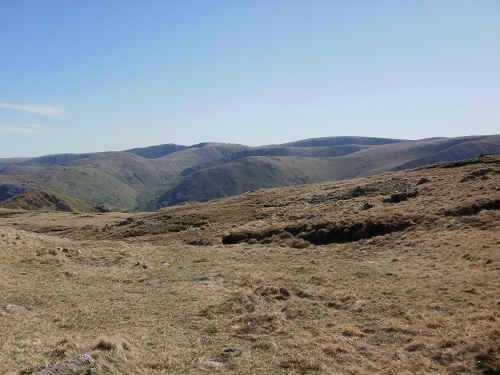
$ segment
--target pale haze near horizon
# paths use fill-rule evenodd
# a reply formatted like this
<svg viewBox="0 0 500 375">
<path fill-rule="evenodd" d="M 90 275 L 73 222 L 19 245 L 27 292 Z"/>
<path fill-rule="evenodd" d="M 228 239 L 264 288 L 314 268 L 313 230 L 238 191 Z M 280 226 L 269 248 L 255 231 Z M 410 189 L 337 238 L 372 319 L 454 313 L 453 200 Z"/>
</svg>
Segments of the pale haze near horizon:
<svg viewBox="0 0 500 375">
<path fill-rule="evenodd" d="M 254 146 L 289 142 L 307 138 L 350 135 L 413 139 L 500 133 L 500 1 L 473 0 L 393 1 L 290 1 L 273 0 L 231 1 L 121 1 L 3 0 L 0 7 L 0 157 L 13 157 L 118 150 L 169 143 L 188 145 L 204 142 L 240 143 Z"/>
</svg>

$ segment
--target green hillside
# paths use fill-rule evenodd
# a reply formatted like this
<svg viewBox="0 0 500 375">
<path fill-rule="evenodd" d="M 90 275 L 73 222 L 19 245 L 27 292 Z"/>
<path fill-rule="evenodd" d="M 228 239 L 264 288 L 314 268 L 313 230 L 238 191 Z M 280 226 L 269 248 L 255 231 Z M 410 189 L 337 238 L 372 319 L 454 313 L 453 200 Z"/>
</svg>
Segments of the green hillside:
<svg viewBox="0 0 500 375">
<path fill-rule="evenodd" d="M 203 201 L 235 195 L 261 188 L 281 187 L 326 181 L 342 180 L 377 174 L 392 170 L 404 169 L 407 165 L 413 167 L 439 161 L 453 161 L 476 157 L 482 153 L 500 153 L 500 136 L 489 137 L 467 137 L 455 139 L 435 139 L 407 142 L 392 143 L 363 148 L 358 151 L 336 157 L 267 157 L 263 156 L 242 158 L 219 166 L 204 169 L 181 179 L 156 201 L 153 207 L 160 207 L 173 205 L 186 201 Z M 313 150 L 319 151 L 314 146 Z"/>
<path fill-rule="evenodd" d="M 284 144 L 253 147 L 238 144 L 204 143 L 188 146 L 168 144 L 117 152 L 49 155 L 33 158 L 0 159 L 0 202 L 31 190 L 49 190 L 85 201 L 100 202 L 130 210 L 153 210 L 187 201 L 203 201 L 235 195 L 256 189 L 299 185 L 309 183 L 350 179 L 357 177 L 373 175 L 388 171 L 409 168 L 440 161 L 453 161 L 476 157 L 482 153 L 500 153 L 500 135 L 451 138 L 436 138 L 412 141 L 395 139 L 362 137 L 332 137 L 311 139 Z"/>
<path fill-rule="evenodd" d="M 17 195 L 0 203 L 1 208 L 32 210 L 59 211 L 66 212 L 91 213 L 94 212 L 107 212 L 111 209 L 101 204 L 94 204 L 82 201 L 78 199 L 70 197 L 48 190 L 34 190 Z"/>
</svg>

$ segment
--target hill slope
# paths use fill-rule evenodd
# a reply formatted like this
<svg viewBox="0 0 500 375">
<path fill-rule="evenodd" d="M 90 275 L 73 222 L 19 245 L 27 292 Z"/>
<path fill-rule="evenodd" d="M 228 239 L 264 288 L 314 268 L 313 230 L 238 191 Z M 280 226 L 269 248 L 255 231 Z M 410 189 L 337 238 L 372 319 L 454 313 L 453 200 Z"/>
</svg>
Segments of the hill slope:
<svg viewBox="0 0 500 375">
<path fill-rule="evenodd" d="M 188 146 L 169 144 L 118 152 L 108 152 L 89 154 L 70 154 L 52 155 L 35 158 L 9 159 L 0 159 L 0 202 L 17 194 L 35 189 L 48 189 L 83 200 L 101 202 L 128 209 L 154 209 L 191 200 L 202 201 L 229 196 L 261 188 L 291 186 L 306 183 L 347 179 L 417 166 L 436 161 L 453 161 L 477 156 L 482 153 L 500 153 L 500 136 L 472 136 L 456 138 L 442 138 L 412 141 L 393 139 L 361 137 L 332 137 L 311 139 L 280 145 L 253 147 L 238 144 L 204 143 Z"/>
<path fill-rule="evenodd" d="M 104 205 L 88 203 L 77 199 L 62 195 L 52 191 L 45 190 L 33 190 L 28 192 L 22 193 L 12 198 L 6 200 L 0 203 L 1 208 L 33 210 L 58 211 L 82 213 L 101 212 L 108 212 L 109 208 Z"/>
<path fill-rule="evenodd" d="M 499 373 L 500 305 L 500 241 L 500 155 L 485 155 L 479 158 L 438 164 L 351 180 L 254 191 L 237 196 L 203 203 L 186 203 L 154 212 L 87 214 L 39 211 L 31 212 L 0 208 L 0 342 L 6 343 L 0 353 L 0 374 L 56 373 L 50 370 L 74 362 L 83 363 L 80 373 L 89 373 L 100 368 L 104 373 L 135 374 L 198 374 L 214 372 L 237 374 L 462 374 L 483 375 Z"/>
<path fill-rule="evenodd" d="M 190 200 L 201 201 L 230 196 L 261 188 L 292 186 L 307 183 L 350 179 L 363 176 L 378 174 L 387 171 L 419 166 L 429 162 L 461 160 L 477 156 L 483 153 L 500 153 L 500 135 L 489 137 L 467 137 L 452 139 L 434 139 L 428 140 L 384 143 L 369 147 L 360 147 L 355 151 L 329 157 L 319 157 L 320 153 L 340 151 L 338 148 L 326 148 L 318 141 L 322 146 L 307 150 L 314 154 L 309 157 L 297 156 L 303 150 L 301 141 L 295 148 L 297 152 L 288 156 L 273 157 L 261 156 L 249 156 L 217 166 L 203 169 L 191 175 L 183 177 L 165 193 L 155 201 L 153 207 L 169 206 Z M 260 149 L 242 152 L 246 155 L 262 151 Z M 309 144 L 314 141 L 303 142 Z M 274 151 L 283 149 L 278 147 Z"/>
</svg>

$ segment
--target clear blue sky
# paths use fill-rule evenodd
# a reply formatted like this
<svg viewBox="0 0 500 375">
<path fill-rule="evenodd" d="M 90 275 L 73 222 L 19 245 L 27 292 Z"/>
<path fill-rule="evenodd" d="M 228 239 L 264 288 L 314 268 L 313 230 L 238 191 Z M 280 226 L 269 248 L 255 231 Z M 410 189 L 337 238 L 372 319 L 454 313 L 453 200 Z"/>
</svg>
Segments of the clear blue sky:
<svg viewBox="0 0 500 375">
<path fill-rule="evenodd" d="M 496 0 L 240 0 L 134 0 L 0 0 L 0 157 L 34 156 L 57 153 L 114 150 L 168 143 L 189 145 L 209 141 L 262 145 L 315 137 L 349 135 L 418 139 L 426 137 L 500 133 L 500 1 Z"/>
</svg>

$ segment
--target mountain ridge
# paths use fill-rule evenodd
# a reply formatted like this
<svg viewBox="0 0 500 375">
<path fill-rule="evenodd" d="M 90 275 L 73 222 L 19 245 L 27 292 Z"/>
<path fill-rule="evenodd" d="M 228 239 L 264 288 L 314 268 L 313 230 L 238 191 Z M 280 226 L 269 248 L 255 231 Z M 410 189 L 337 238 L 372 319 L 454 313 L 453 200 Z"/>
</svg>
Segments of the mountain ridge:
<svg viewBox="0 0 500 375">
<path fill-rule="evenodd" d="M 411 168 L 439 161 L 454 161 L 475 157 L 482 153 L 500 153 L 500 135 L 480 135 L 454 138 L 433 138 L 418 140 L 347 136 L 314 138 L 281 144 L 255 147 L 232 143 L 206 142 L 185 146 L 171 143 L 121 151 L 73 154 L 57 154 L 31 158 L 0 159 L 0 202 L 21 193 L 36 189 L 49 190 L 86 201 L 102 202 L 130 210 L 152 210 L 189 201 L 203 201 L 235 195 L 256 189 L 299 185 L 309 183 L 342 180 L 382 173 L 387 171 Z"/>
</svg>

